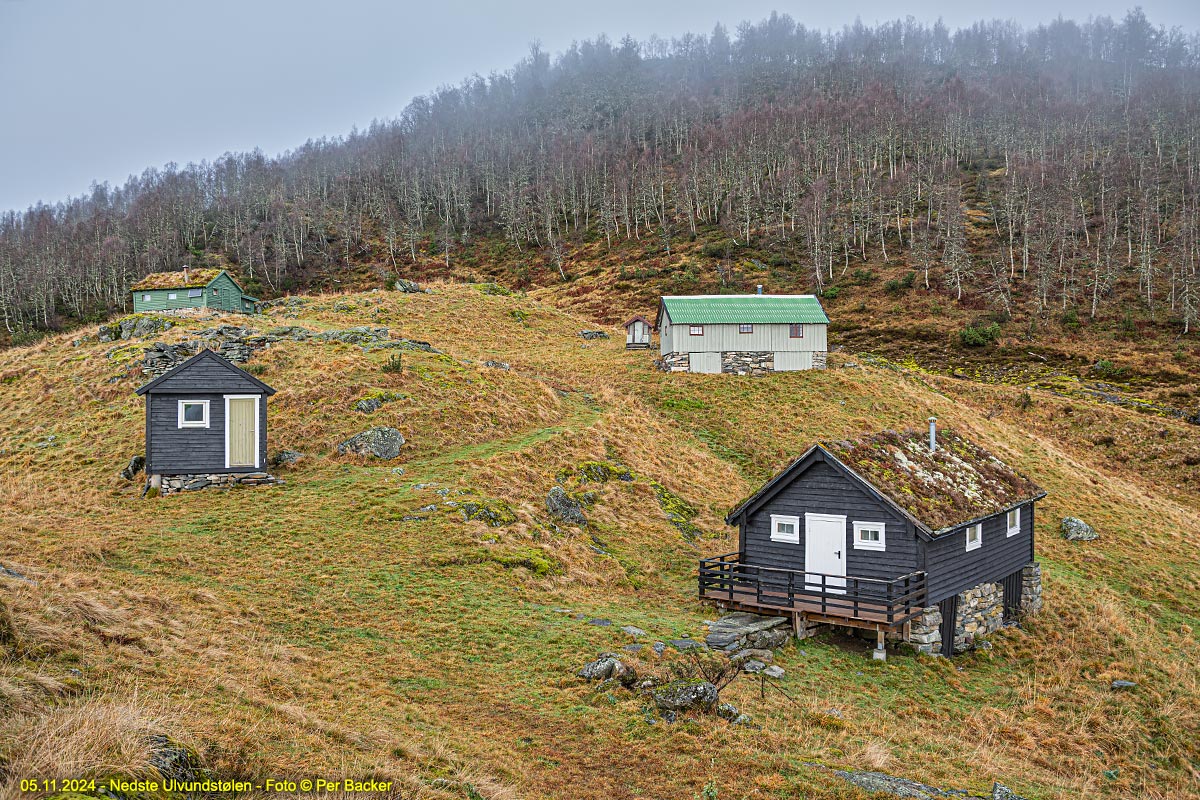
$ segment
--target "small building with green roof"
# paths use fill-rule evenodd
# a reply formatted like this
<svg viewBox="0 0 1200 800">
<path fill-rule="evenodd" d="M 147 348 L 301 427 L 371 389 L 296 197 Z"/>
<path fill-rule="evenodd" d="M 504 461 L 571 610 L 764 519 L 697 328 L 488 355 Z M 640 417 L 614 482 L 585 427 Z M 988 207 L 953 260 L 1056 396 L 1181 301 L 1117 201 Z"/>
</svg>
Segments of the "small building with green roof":
<svg viewBox="0 0 1200 800">
<path fill-rule="evenodd" d="M 775 372 L 825 368 L 827 356 L 827 329 L 829 320 L 815 295 L 754 295 L 663 296 L 660 300 L 656 324 L 660 334 L 660 351 L 663 368 L 675 372 L 717 373 L 759 375 Z"/>
<path fill-rule="evenodd" d="M 186 267 L 179 271 L 153 273 L 145 276 L 131 287 L 134 313 L 146 312 L 169 313 L 192 309 L 210 309 L 251 314 L 255 312 L 257 299 L 245 293 L 242 288 L 224 269 L 190 269 Z"/>
</svg>

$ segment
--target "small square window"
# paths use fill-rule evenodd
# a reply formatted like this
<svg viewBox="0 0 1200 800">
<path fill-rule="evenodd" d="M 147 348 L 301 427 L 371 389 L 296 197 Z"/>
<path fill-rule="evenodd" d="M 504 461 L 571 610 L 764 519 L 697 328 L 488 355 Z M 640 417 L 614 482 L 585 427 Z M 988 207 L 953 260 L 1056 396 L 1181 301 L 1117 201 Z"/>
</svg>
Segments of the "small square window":
<svg viewBox="0 0 1200 800">
<path fill-rule="evenodd" d="M 753 324 L 739 324 L 739 334 L 753 334 Z"/>
<path fill-rule="evenodd" d="M 1007 512 L 1007 535 L 1012 536 L 1020 533 L 1020 508 L 1014 508 Z"/>
<path fill-rule="evenodd" d="M 196 298 L 201 297 L 203 293 L 203 289 L 189 289 L 188 294 L 188 298 Z"/>
<path fill-rule="evenodd" d="M 173 300 L 177 299 L 177 293 L 172 292 L 168 294 L 168 298 L 169 300 Z"/>
<path fill-rule="evenodd" d="M 219 295 L 219 288 L 213 288 L 212 291 L 212 295 L 215 296 Z"/>
<path fill-rule="evenodd" d="M 976 524 L 966 527 L 966 550 L 969 551 L 975 550 L 980 548 L 982 544 L 982 524 Z"/>
<path fill-rule="evenodd" d="M 799 517 L 793 516 L 771 515 L 771 530 L 770 537 L 772 541 L 799 544 Z"/>
<path fill-rule="evenodd" d="M 803 324 L 789 324 L 789 338 L 803 338 L 804 334 L 803 328 L 804 328 Z"/>
<path fill-rule="evenodd" d="M 854 531 L 854 548 L 860 550 L 871 550 L 882 551 L 886 550 L 885 541 L 885 523 L 877 522 L 855 521 L 853 525 Z"/>
<path fill-rule="evenodd" d="M 178 408 L 178 428 L 185 428 L 193 427 L 200 428 L 209 428 L 209 400 L 180 400 Z"/>
<path fill-rule="evenodd" d="M 150 302 L 153 295 L 149 294 L 143 294 L 142 297 L 142 301 L 145 302 Z"/>
<path fill-rule="evenodd" d="M 704 335 L 704 329 L 702 325 L 692 325 L 689 329 L 689 334 L 693 336 L 700 336 Z"/>
</svg>

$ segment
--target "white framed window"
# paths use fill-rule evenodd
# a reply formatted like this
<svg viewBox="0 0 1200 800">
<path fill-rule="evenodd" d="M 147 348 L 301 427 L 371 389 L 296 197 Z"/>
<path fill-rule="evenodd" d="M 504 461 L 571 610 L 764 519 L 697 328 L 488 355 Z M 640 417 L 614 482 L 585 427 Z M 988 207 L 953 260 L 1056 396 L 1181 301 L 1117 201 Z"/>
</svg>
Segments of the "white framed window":
<svg viewBox="0 0 1200 800">
<path fill-rule="evenodd" d="M 800 521 L 798 516 L 771 515 L 771 541 L 799 544 L 800 538 Z"/>
<path fill-rule="evenodd" d="M 1008 511 L 1006 516 L 1007 530 L 1007 535 L 1010 537 L 1020 533 L 1020 507 Z"/>
<path fill-rule="evenodd" d="M 201 297 L 203 293 L 203 289 L 189 289 L 188 294 L 188 298 L 194 298 Z"/>
<path fill-rule="evenodd" d="M 177 299 L 177 293 L 173 292 L 169 293 L 168 294 L 168 298 L 169 300 L 173 300 Z"/>
<path fill-rule="evenodd" d="M 966 551 L 970 551 L 978 549 L 982 546 L 982 524 L 974 524 L 966 528 L 965 533 L 965 543 Z"/>
<path fill-rule="evenodd" d="M 150 302 L 153 295 L 149 294 L 143 294 L 142 297 L 143 302 Z"/>
<path fill-rule="evenodd" d="M 209 428 L 209 400 L 179 400 L 178 405 L 178 428 Z"/>
<path fill-rule="evenodd" d="M 704 335 L 704 330 L 703 325 L 690 325 L 689 328 L 689 334 L 693 336 L 700 336 Z"/>
<path fill-rule="evenodd" d="M 214 296 L 218 296 L 219 294 L 219 288 L 213 288 L 212 291 L 212 295 Z"/>
<path fill-rule="evenodd" d="M 753 324 L 739 324 L 739 334 L 753 334 Z"/>
<path fill-rule="evenodd" d="M 854 549 L 882 551 L 886 550 L 885 543 L 885 522 L 853 521 L 854 538 L 853 543 Z"/>
<path fill-rule="evenodd" d="M 803 338 L 804 334 L 804 328 L 803 324 L 793 323 L 789 325 L 789 338 Z"/>
</svg>

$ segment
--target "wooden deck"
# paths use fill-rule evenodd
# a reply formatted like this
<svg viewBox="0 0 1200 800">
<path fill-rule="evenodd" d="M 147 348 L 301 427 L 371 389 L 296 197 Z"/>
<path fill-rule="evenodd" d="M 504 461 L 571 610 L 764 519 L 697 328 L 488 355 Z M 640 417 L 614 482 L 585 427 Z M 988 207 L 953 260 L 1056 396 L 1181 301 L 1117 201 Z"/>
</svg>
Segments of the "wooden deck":
<svg viewBox="0 0 1200 800">
<path fill-rule="evenodd" d="M 890 581 L 850 576 L 836 576 L 755 566 L 742 563 L 740 552 L 700 561 L 699 594 L 702 599 L 714 601 L 732 609 L 779 615 L 801 616 L 808 621 L 879 630 L 899 628 L 922 612 L 925 602 L 925 573 L 915 572 Z"/>
</svg>

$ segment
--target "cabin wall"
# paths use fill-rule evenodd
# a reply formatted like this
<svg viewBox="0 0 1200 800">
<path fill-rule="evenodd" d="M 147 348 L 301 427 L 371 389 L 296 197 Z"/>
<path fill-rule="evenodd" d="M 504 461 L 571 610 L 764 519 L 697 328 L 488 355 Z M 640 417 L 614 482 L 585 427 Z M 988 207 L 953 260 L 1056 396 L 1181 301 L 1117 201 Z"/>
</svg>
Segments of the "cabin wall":
<svg viewBox="0 0 1200 800">
<path fill-rule="evenodd" d="M 966 551 L 966 529 L 961 527 L 927 542 L 922 542 L 927 573 L 928 603 L 932 605 L 946 598 L 985 583 L 998 582 L 1033 561 L 1033 530 L 1034 518 L 1032 502 L 1021 507 L 1020 531 L 1011 537 L 1007 535 L 1007 525 L 1005 513 L 982 520 L 982 547 L 972 551 Z"/>
<path fill-rule="evenodd" d="M 824 461 L 817 461 L 746 518 L 741 538 L 745 564 L 803 571 L 805 554 L 804 514 L 809 513 L 846 515 L 846 571 L 849 576 L 891 579 L 919 570 L 917 542 L 908 522 L 888 506 L 872 497 L 839 470 Z M 853 548 L 853 525 L 855 521 L 883 522 L 886 526 L 884 551 L 858 550 Z M 800 538 L 797 544 L 772 541 L 770 537 L 770 518 L 773 513 L 800 517 Z"/>
<path fill-rule="evenodd" d="M 267 461 L 267 396 L 261 392 L 233 391 L 216 393 L 208 391 L 158 393 L 153 391 L 147 395 L 147 459 L 146 474 L 151 475 L 169 475 L 211 473 L 243 473 L 255 470 L 245 467 L 225 468 L 225 394 L 258 394 L 258 442 L 260 470 L 265 470 Z M 178 404 L 179 400 L 209 400 L 209 428 L 179 428 L 178 423 Z"/>
<path fill-rule="evenodd" d="M 191 289 L 182 288 L 178 289 L 167 289 L 143 290 L 133 292 L 133 309 L 135 313 L 148 312 L 157 312 L 206 307 L 207 303 L 207 290 L 202 288 L 200 297 L 189 298 L 188 293 Z M 176 294 L 175 299 L 170 299 L 170 294 Z M 144 298 L 147 294 L 150 298 L 147 302 Z"/>
<path fill-rule="evenodd" d="M 705 324 L 703 335 L 693 336 L 690 332 L 691 326 L 686 324 L 670 324 L 671 332 L 666 334 L 668 326 L 664 321 L 662 331 L 663 353 L 676 352 L 825 352 L 827 348 L 827 324 L 804 324 L 804 337 L 790 338 L 790 326 L 786 324 L 754 324 L 752 333 L 744 334 L 739 332 L 739 324 Z M 673 343 L 673 349 L 667 349 L 669 341 Z"/>
<path fill-rule="evenodd" d="M 206 303 L 209 307 L 229 311 L 244 312 L 242 292 L 228 275 L 222 274 L 215 279 L 205 290 L 206 296 Z"/>
<path fill-rule="evenodd" d="M 254 383 L 239 369 L 235 371 L 211 359 L 202 359 L 166 378 L 150 391 L 157 394 L 175 392 L 219 392 L 223 394 L 259 394 L 263 391 L 259 385 Z"/>
</svg>

